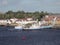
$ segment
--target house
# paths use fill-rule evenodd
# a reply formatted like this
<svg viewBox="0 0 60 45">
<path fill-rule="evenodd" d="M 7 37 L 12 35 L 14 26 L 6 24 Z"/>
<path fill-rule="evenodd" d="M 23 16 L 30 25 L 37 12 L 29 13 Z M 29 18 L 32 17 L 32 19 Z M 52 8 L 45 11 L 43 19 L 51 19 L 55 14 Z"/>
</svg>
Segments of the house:
<svg viewBox="0 0 60 45">
<path fill-rule="evenodd" d="M 59 25 L 60 23 L 60 15 L 54 15 L 56 14 L 52 15 L 47 15 L 40 20 L 50 23 L 55 22 L 56 25 Z M 55 18 L 56 18 L 56 19 L 55 20 Z"/>
<path fill-rule="evenodd" d="M 24 24 L 31 23 L 38 22 L 32 19 L 34 18 L 24 18 L 16 20 L 16 23 Z"/>
</svg>

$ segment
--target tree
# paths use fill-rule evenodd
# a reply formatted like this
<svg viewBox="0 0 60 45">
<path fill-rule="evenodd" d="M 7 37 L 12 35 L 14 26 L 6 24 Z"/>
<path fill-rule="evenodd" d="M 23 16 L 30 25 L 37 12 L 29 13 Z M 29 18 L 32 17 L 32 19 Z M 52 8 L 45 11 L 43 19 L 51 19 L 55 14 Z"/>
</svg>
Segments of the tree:
<svg viewBox="0 0 60 45">
<path fill-rule="evenodd" d="M 14 12 L 13 11 L 9 11 L 5 13 L 7 15 L 7 19 L 9 16 L 9 18 L 13 18 L 14 16 Z"/>
<path fill-rule="evenodd" d="M 39 17 L 37 17 L 40 22 L 41 19 L 42 18 L 46 15 L 45 14 L 42 10 L 41 13 L 37 16 Z"/>
<path fill-rule="evenodd" d="M 17 18 L 22 18 L 33 17 L 31 18 L 41 20 L 41 18 L 42 18 L 47 14 L 49 13 L 45 12 L 42 12 L 44 11 L 38 12 L 40 11 L 30 12 L 18 11 L 17 12 L 9 11 L 3 14 L 0 14 L 0 19 L 4 19 Z"/>
</svg>

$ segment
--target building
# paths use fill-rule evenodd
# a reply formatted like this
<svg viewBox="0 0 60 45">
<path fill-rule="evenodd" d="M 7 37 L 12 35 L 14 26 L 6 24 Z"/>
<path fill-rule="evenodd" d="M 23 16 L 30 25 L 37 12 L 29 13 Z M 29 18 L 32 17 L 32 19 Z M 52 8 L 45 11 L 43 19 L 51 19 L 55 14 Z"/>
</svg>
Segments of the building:
<svg viewBox="0 0 60 45">
<path fill-rule="evenodd" d="M 37 22 L 36 20 L 33 20 L 33 18 L 24 18 L 16 20 L 16 23 L 25 24 Z"/>
<path fill-rule="evenodd" d="M 56 25 L 60 25 L 60 15 L 47 15 L 41 19 L 44 21 L 50 23 L 54 23 L 54 21 Z"/>
</svg>

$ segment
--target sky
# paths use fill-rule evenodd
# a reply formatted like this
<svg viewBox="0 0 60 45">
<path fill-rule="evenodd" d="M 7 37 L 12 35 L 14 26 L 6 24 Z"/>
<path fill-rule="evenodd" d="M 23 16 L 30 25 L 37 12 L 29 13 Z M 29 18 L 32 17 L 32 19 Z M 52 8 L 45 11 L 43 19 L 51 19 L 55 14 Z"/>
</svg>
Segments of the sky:
<svg viewBox="0 0 60 45">
<path fill-rule="evenodd" d="M 0 12 L 6 12 L 10 10 L 15 11 L 20 11 L 18 10 L 23 11 L 29 12 L 40 11 L 45 11 L 55 13 L 60 13 L 60 0 L 0 0 Z"/>
</svg>

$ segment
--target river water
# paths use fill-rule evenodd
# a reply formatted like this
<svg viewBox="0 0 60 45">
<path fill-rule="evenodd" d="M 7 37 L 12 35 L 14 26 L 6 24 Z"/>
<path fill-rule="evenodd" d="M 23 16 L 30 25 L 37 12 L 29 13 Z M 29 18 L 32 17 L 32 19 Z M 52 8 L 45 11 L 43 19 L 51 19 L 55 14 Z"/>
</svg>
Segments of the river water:
<svg viewBox="0 0 60 45">
<path fill-rule="evenodd" d="M 14 29 L 10 30 L 6 29 L 8 28 L 0 28 L 0 45 L 60 45 L 60 29 L 43 29 L 30 31 L 19 31 L 21 30 L 15 31 L 11 31 Z M 10 29 L 11 29 L 11 28 L 10 27 Z"/>
</svg>

